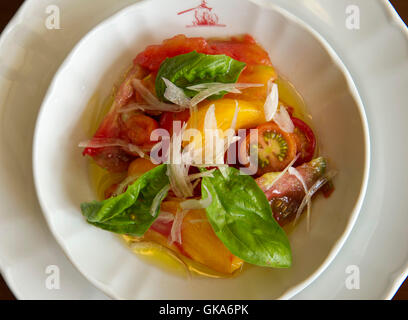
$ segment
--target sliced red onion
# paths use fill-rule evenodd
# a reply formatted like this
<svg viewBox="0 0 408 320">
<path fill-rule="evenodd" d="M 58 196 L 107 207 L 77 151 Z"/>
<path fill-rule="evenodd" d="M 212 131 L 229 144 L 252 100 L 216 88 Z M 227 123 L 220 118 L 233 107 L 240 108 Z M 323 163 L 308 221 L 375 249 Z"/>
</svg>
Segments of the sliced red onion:
<svg viewBox="0 0 408 320">
<path fill-rule="evenodd" d="M 149 91 L 143 84 L 141 80 L 137 79 L 136 79 L 132 81 L 132 84 L 134 88 L 142 97 L 150 107 L 149 111 L 150 110 L 161 111 L 165 112 L 169 111 L 170 112 L 179 112 L 184 110 L 185 108 L 182 107 L 178 105 L 172 104 L 167 104 L 162 102 L 158 100 L 156 96 Z"/>
<path fill-rule="evenodd" d="M 207 171 L 194 174 L 188 176 L 188 179 L 191 181 L 205 177 L 213 177 L 213 172 L 217 169 L 212 169 Z"/>
<path fill-rule="evenodd" d="M 337 171 L 330 171 L 324 176 L 317 180 L 314 184 L 308 191 L 305 195 L 300 206 L 299 206 L 295 220 L 295 223 L 303 211 L 306 205 L 310 206 L 311 199 L 316 192 L 324 185 L 328 182 L 335 176 L 337 175 Z M 308 232 L 310 229 L 310 222 L 308 217 Z"/>
<path fill-rule="evenodd" d="M 164 223 L 164 224 L 169 223 L 174 221 L 174 215 L 171 213 L 163 211 L 160 211 L 160 213 L 155 222 Z"/>
<path fill-rule="evenodd" d="M 227 89 L 222 90 L 220 91 L 228 91 L 234 93 L 242 93 L 238 90 L 240 89 L 244 89 L 252 87 L 260 87 L 264 86 L 263 84 L 249 83 L 222 83 L 215 82 L 211 83 L 204 83 L 191 86 L 187 87 L 187 89 L 199 92 L 202 91 L 210 89 L 223 88 L 223 87 Z"/>
<path fill-rule="evenodd" d="M 286 109 L 282 104 L 279 108 L 279 111 L 275 113 L 273 119 L 278 126 L 284 131 L 288 133 L 293 133 L 295 128 L 290 116 Z"/>
<path fill-rule="evenodd" d="M 170 101 L 177 105 L 178 105 L 186 109 L 191 107 L 191 103 L 190 105 L 190 100 L 182 89 L 178 87 L 169 80 L 163 77 L 162 79 L 165 83 L 167 88 L 166 89 L 164 95 L 165 98 Z"/>
<path fill-rule="evenodd" d="M 193 86 L 187 87 L 187 89 L 196 91 L 200 92 L 192 98 L 190 102 L 193 107 L 206 99 L 211 96 L 225 91 L 235 93 L 241 93 L 240 89 L 244 89 L 254 87 L 260 87 L 264 85 L 262 84 L 240 83 L 226 83 L 228 84 L 220 83 L 204 83 L 206 84 L 201 84 Z"/>
<path fill-rule="evenodd" d="M 207 209 L 210 206 L 213 200 L 212 196 L 205 185 L 203 185 L 203 186 L 207 192 L 208 196 L 207 198 L 198 200 L 196 199 L 191 199 L 184 201 L 180 203 L 180 207 L 184 210 Z"/>
<path fill-rule="evenodd" d="M 303 187 L 305 194 L 306 195 L 307 195 L 309 191 L 307 187 L 306 183 L 303 178 L 299 171 L 293 167 L 291 167 L 288 169 L 288 173 L 291 175 L 295 176 L 301 183 Z M 306 200 L 307 210 L 307 229 L 309 232 L 310 228 L 310 203 L 311 199 L 306 196 L 305 195 Z M 298 209 L 295 219 L 294 223 L 295 225 L 302 211 L 299 211 Z"/>
<path fill-rule="evenodd" d="M 125 150 L 129 152 L 134 154 L 138 154 L 139 156 L 144 158 L 146 156 L 142 149 L 139 147 L 135 145 L 128 143 L 125 141 L 120 139 L 108 138 L 94 138 L 91 140 L 80 142 L 78 146 L 82 148 L 91 148 L 93 149 L 109 147 L 121 147 Z"/>
<path fill-rule="evenodd" d="M 211 203 L 212 202 L 208 202 L 207 199 L 203 200 L 193 199 L 189 199 L 180 203 L 180 207 L 184 210 L 189 210 L 204 209 L 208 207 Z"/>
<path fill-rule="evenodd" d="M 152 202 L 152 205 L 150 211 L 151 215 L 154 217 L 157 211 L 160 207 L 161 203 L 165 196 L 168 192 L 170 188 L 170 185 L 167 185 L 164 187 L 157 193 Z"/>
<path fill-rule="evenodd" d="M 216 130 L 218 126 L 217 125 L 217 120 L 215 114 L 215 104 L 211 104 L 206 113 L 204 121 L 204 130 Z"/>
<path fill-rule="evenodd" d="M 265 117 L 266 121 L 271 121 L 274 117 L 278 108 L 279 102 L 279 93 L 277 84 L 273 82 L 273 78 L 268 81 L 268 94 L 264 105 L 264 109 Z"/>
<path fill-rule="evenodd" d="M 171 187 L 175 195 L 179 198 L 188 198 L 193 196 L 193 188 L 191 183 L 188 179 L 188 175 L 190 164 L 185 162 L 181 149 L 182 139 L 186 126 L 186 123 L 181 130 L 177 134 L 173 134 L 173 137 L 170 146 L 171 150 L 170 154 L 171 156 L 170 163 L 167 167 L 167 174 L 169 178 Z"/>
<path fill-rule="evenodd" d="M 193 196 L 193 191 L 191 182 L 187 180 L 188 172 L 184 165 L 169 164 L 167 173 L 169 177 L 171 188 L 175 195 L 179 198 L 188 198 Z"/>
<path fill-rule="evenodd" d="M 215 106 L 213 103 L 208 109 L 204 121 L 204 133 L 210 132 L 213 134 L 210 140 L 205 139 L 205 144 L 204 149 L 207 155 L 212 155 L 212 159 L 205 158 L 205 164 L 209 166 L 213 165 L 222 168 L 224 167 L 225 161 L 224 156 L 230 145 L 240 140 L 240 137 L 235 136 L 235 130 L 230 128 L 223 133 L 224 137 L 221 137 L 221 133 L 218 127 L 217 120 L 215 114 Z M 234 118 L 236 118 L 238 114 L 239 109 L 237 103 Z M 231 127 L 234 127 L 236 122 L 237 121 L 233 119 Z M 225 171 L 220 170 L 224 175 Z"/>
<path fill-rule="evenodd" d="M 140 176 L 141 175 L 133 175 L 126 177 L 118 186 L 115 191 L 115 194 L 118 195 L 119 195 L 125 192 L 126 188 L 137 180 Z"/>
<path fill-rule="evenodd" d="M 129 104 L 119 110 L 118 113 L 128 113 L 134 111 L 139 111 L 137 110 L 144 111 L 158 111 L 157 108 L 157 107 L 145 104 L 142 104 L 133 103 Z"/>
<path fill-rule="evenodd" d="M 233 119 L 231 123 L 230 129 L 234 130 L 234 131 L 236 130 L 236 126 L 238 117 L 239 109 L 239 104 L 237 100 L 235 100 L 236 107 L 235 110 Z"/>
<path fill-rule="evenodd" d="M 277 177 L 267 186 L 266 191 L 270 189 L 276 183 L 293 165 L 297 160 L 299 158 L 300 154 L 297 154 L 295 158 L 291 161 L 285 169 L 279 173 Z"/>
<path fill-rule="evenodd" d="M 208 131 L 213 134 L 212 139 L 206 139 L 204 149 L 206 155 L 212 155 L 212 159 L 210 161 L 217 164 L 224 164 L 225 144 L 224 139 L 220 136 L 220 132 L 218 128 L 217 120 L 215 114 L 215 106 L 216 105 L 212 104 L 207 111 L 204 121 L 204 131 L 206 135 Z M 208 162 L 207 156 L 204 163 Z M 212 150 L 210 149 L 212 146 Z"/>
<path fill-rule="evenodd" d="M 196 180 L 195 181 L 192 185 L 193 186 L 193 190 L 196 188 L 201 181 L 201 180 L 198 179 Z"/>
<path fill-rule="evenodd" d="M 189 212 L 186 210 L 178 210 L 174 219 L 170 234 L 170 244 L 172 244 L 175 242 L 182 244 L 182 233 L 181 235 L 183 222 L 185 215 Z"/>
<path fill-rule="evenodd" d="M 207 163 L 203 164 L 195 163 L 190 166 L 198 168 L 216 167 L 228 167 L 228 165 L 226 164 L 209 163 Z"/>
</svg>

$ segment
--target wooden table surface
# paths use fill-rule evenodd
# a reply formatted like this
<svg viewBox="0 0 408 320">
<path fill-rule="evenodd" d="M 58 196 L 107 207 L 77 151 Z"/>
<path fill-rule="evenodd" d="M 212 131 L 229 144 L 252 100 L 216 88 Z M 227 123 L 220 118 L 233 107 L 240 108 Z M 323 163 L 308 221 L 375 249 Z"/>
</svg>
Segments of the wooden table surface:
<svg viewBox="0 0 408 320">
<path fill-rule="evenodd" d="M 24 1 L 25 0 L 9 0 L 7 1 L 0 1 L 0 32 L 2 31 L 17 10 Z M 406 24 L 408 24 L 408 0 L 390 0 Z M 6 300 L 15 299 L 12 293 L 8 288 L 0 274 L 0 300 Z M 399 300 L 408 300 L 408 278 L 400 288 L 394 297 L 394 299 Z"/>
</svg>

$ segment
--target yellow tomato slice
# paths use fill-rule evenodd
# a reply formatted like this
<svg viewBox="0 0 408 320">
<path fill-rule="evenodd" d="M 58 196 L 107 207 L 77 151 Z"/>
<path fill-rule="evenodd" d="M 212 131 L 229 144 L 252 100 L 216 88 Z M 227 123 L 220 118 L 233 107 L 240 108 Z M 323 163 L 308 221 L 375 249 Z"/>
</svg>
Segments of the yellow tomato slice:
<svg viewBox="0 0 408 320">
<path fill-rule="evenodd" d="M 205 210 L 190 210 L 185 216 L 183 221 L 181 234 L 182 238 L 182 244 L 178 246 L 168 244 L 167 238 L 160 236 L 156 232 L 151 229 L 144 234 L 144 239 L 157 242 L 175 251 L 183 254 L 195 261 L 215 271 L 225 274 L 231 274 L 243 265 L 243 261 L 231 253 L 217 237 L 207 219 Z M 175 215 L 179 207 L 179 201 L 164 201 L 161 206 L 161 210 Z M 160 242 L 160 237 L 166 240 Z"/>
<path fill-rule="evenodd" d="M 257 127 L 259 125 L 266 122 L 263 107 L 265 102 L 261 101 L 249 101 L 230 99 L 222 99 L 212 102 L 211 100 L 200 105 L 197 112 L 190 118 L 187 124 L 187 129 L 197 129 L 201 135 L 202 141 L 203 144 L 195 137 L 191 140 L 198 149 L 204 144 L 205 135 L 204 126 L 205 117 L 210 106 L 214 104 L 215 108 L 215 114 L 218 129 L 225 131 L 230 128 L 234 118 L 237 102 L 239 110 L 235 129 L 245 129 Z M 185 141 L 183 145 L 187 145 L 189 142 Z"/>
<path fill-rule="evenodd" d="M 267 93 L 268 82 L 271 78 L 274 82 L 278 76 L 276 71 L 273 67 L 262 65 L 249 65 L 241 74 L 238 80 L 238 83 L 252 83 L 263 84 L 263 87 L 258 87 L 243 89 L 241 94 L 229 94 L 223 97 L 225 98 L 236 99 L 252 101 L 257 100 L 265 101 Z"/>
</svg>

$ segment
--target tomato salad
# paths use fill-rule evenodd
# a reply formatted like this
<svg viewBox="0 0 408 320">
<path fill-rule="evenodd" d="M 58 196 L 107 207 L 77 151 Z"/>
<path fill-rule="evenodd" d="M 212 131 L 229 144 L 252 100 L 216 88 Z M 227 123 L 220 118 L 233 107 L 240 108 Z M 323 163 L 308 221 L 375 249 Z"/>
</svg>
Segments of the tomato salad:
<svg viewBox="0 0 408 320">
<path fill-rule="evenodd" d="M 333 189 L 333 172 L 328 170 L 327 160 L 318 155 L 316 138 L 307 118 L 280 98 L 278 82 L 279 78 L 266 51 L 249 35 L 220 39 L 189 38 L 181 34 L 155 45 L 149 46 L 135 57 L 133 64 L 116 90 L 112 105 L 91 140 L 79 143 L 84 149 L 83 154 L 92 158 L 92 162 L 109 174 L 121 176 L 120 180 L 105 188 L 105 199 L 81 204 L 81 212 L 89 223 L 99 228 L 123 235 L 130 243 L 158 245 L 183 261 L 191 261 L 224 275 L 235 274 L 245 262 L 263 267 L 288 268 L 292 262 L 290 243 L 283 227 L 291 222 L 295 224 L 303 212 L 307 213 L 307 226 L 310 227 L 311 199 L 322 189 L 328 195 Z M 214 133 L 210 140 L 206 134 L 210 129 Z M 196 134 L 184 136 L 193 129 Z"/>
</svg>

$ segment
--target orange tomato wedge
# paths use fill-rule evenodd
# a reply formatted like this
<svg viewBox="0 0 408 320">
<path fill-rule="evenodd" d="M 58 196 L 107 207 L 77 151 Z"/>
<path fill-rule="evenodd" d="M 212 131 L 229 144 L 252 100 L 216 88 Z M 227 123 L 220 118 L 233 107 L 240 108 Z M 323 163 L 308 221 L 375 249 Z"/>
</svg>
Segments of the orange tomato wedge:
<svg viewBox="0 0 408 320">
<path fill-rule="evenodd" d="M 248 65 L 246 69 L 242 72 L 238 80 L 238 83 L 250 83 L 263 84 L 263 87 L 259 87 L 249 88 L 241 90 L 242 94 L 235 94 L 231 93 L 224 96 L 224 98 L 246 100 L 251 101 L 256 100 L 265 101 L 267 94 L 268 84 L 269 80 L 276 80 L 278 76 L 276 71 L 273 67 L 269 66 L 261 65 Z"/>
<path fill-rule="evenodd" d="M 182 244 L 173 245 L 168 244 L 166 235 L 162 234 L 160 237 L 155 231 L 151 229 L 144 235 L 144 239 L 157 242 L 192 259 L 193 260 L 215 271 L 225 274 L 231 274 L 243 265 L 243 261 L 229 252 L 229 251 L 215 234 L 211 226 L 206 217 L 205 210 L 190 210 L 185 216 L 183 221 L 181 234 L 182 238 Z M 179 201 L 164 201 L 161 206 L 161 210 L 175 215 L 179 206 Z"/>
<path fill-rule="evenodd" d="M 200 134 L 199 136 L 195 136 L 188 141 L 183 142 L 183 146 L 185 146 L 191 142 L 194 143 L 194 147 L 198 149 L 205 145 L 205 138 L 204 125 L 205 117 L 210 106 L 214 104 L 215 108 L 215 115 L 217 122 L 217 127 L 224 132 L 230 128 L 234 118 L 237 102 L 239 110 L 235 130 L 254 128 L 261 124 L 266 122 L 263 106 L 264 106 L 264 101 L 250 101 L 230 99 L 221 99 L 219 100 L 206 102 L 200 105 L 197 112 L 192 115 L 187 123 L 187 129 L 197 129 Z M 189 139 L 186 136 L 185 140 Z"/>
</svg>

